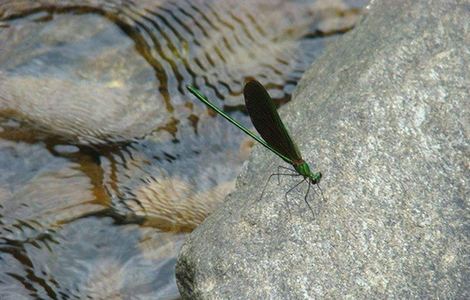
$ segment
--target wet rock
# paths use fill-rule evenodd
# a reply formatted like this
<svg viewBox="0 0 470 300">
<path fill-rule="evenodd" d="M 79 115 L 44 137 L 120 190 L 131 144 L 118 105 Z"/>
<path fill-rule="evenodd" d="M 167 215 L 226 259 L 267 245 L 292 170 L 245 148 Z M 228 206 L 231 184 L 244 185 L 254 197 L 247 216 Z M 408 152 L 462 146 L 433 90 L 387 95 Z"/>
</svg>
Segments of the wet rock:
<svg viewBox="0 0 470 300">
<path fill-rule="evenodd" d="M 12 99 L 8 108 L 16 110 L 13 116 L 18 116 L 36 126 L 65 138 L 81 144 L 100 143 L 111 140 L 118 141 L 128 140 L 148 134 L 153 130 L 155 125 L 144 120 L 157 120 L 157 106 L 152 104 L 152 98 L 148 103 L 136 101 L 131 101 L 132 97 L 131 91 L 125 87 L 106 87 L 90 81 L 79 80 L 73 81 L 50 78 L 38 78 L 31 76 L 17 76 L 13 75 L 7 76 L 0 74 L 0 89 L 10 90 L 9 97 L 3 99 Z M 137 104 L 132 107 L 121 105 L 125 102 Z"/>
<path fill-rule="evenodd" d="M 178 285 L 184 299 L 268 299 L 355 298 L 422 298 L 431 297 L 461 299 L 469 298 L 468 275 L 468 229 L 465 225 L 468 214 L 467 199 L 469 194 L 468 147 L 469 124 L 468 119 L 469 54 L 468 7 L 457 1 L 403 1 L 372 1 L 367 15 L 357 28 L 332 45 L 304 76 L 296 91 L 293 102 L 282 113 L 307 161 L 315 161 L 314 169 L 322 170 L 324 177 L 322 183 L 323 197 L 317 194 L 311 202 L 315 212 L 313 217 L 303 200 L 301 191 L 291 193 L 286 201 L 284 195 L 295 179 L 283 179 L 283 184 L 271 184 L 262 199 L 258 201 L 261 188 L 280 160 L 261 147 L 257 147 L 237 184 L 238 188 L 219 209 L 191 234 L 181 250 L 176 269 Z"/>
<path fill-rule="evenodd" d="M 76 143 L 85 144 L 97 144 L 112 141 L 126 141 L 146 135 L 165 123 L 168 117 L 164 104 L 155 93 L 155 84 L 154 71 L 138 53 L 132 40 L 126 37 L 112 22 L 95 15 L 72 15 L 55 15 L 54 22 L 39 23 L 29 22 L 3 29 L 0 41 L 6 45 L 0 55 L 0 114 L 24 120 L 38 128 Z"/>
</svg>

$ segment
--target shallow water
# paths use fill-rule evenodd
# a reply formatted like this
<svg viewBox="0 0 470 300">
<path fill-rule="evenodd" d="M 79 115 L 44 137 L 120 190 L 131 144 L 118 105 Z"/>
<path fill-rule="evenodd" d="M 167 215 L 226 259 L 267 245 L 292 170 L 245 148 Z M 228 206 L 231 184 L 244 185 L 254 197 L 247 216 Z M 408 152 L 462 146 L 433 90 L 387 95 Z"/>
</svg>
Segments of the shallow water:
<svg viewBox="0 0 470 300">
<path fill-rule="evenodd" d="M 97 1 L 12 1 L 0 1 L 0 299 L 39 298 L 63 299 L 74 298 L 172 299 L 178 297 L 174 276 L 175 257 L 185 235 L 204 220 L 233 188 L 235 179 L 253 144 L 237 130 L 189 96 L 184 87 L 188 84 L 195 85 L 233 116 L 249 126 L 249 121 L 242 108 L 241 90 L 245 79 L 253 76 L 264 84 L 279 104 L 286 102 L 303 72 L 330 41 L 352 28 L 365 1 L 271 1 L 266 0 L 244 1 Z"/>
</svg>

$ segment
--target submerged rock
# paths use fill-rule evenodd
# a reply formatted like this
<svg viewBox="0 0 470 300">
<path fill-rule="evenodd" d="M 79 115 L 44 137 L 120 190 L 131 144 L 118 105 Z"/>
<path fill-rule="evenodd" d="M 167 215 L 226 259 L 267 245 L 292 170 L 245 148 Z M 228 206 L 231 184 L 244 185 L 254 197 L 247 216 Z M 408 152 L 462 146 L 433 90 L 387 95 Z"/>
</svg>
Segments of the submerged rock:
<svg viewBox="0 0 470 300">
<path fill-rule="evenodd" d="M 133 96 L 129 87 L 125 86 L 107 87 L 89 80 L 71 80 L 56 78 L 39 78 L 35 76 L 21 75 L 7 75 L 0 70 L 0 104 L 4 102 L 10 116 L 18 117 L 43 130 L 80 144 L 98 144 L 107 141 L 127 141 L 144 136 L 154 130 L 159 119 L 158 108 L 158 101 L 156 97 L 150 97 L 146 99 L 137 99 Z"/>
<path fill-rule="evenodd" d="M 281 185 L 270 184 L 263 199 L 259 200 L 260 188 L 280 160 L 258 146 L 237 184 L 238 188 L 221 207 L 190 235 L 180 252 L 176 269 L 179 290 L 185 299 L 269 299 L 356 298 L 425 298 L 429 297 L 465 299 L 470 297 L 468 282 L 468 230 L 465 225 L 468 214 L 469 176 L 468 168 L 469 146 L 468 104 L 470 79 L 468 75 L 469 55 L 468 7 L 457 1 L 403 1 L 372 1 L 367 15 L 357 28 L 332 45 L 304 76 L 296 91 L 293 103 L 284 111 L 285 119 L 306 159 L 315 161 L 316 168 L 324 173 L 321 185 L 325 197 L 315 196 L 311 203 L 315 209 L 315 217 L 310 213 L 300 193 L 291 193 L 287 201 L 284 195 L 292 181 L 285 179 Z"/>
<path fill-rule="evenodd" d="M 101 144 L 111 141 L 127 141 L 145 136 L 164 124 L 168 117 L 163 101 L 155 92 L 156 82 L 153 69 L 136 50 L 134 42 L 123 34 L 115 24 L 99 16 L 91 14 L 76 15 L 56 14 L 53 21 L 40 23 L 24 21 L 19 24 L 13 24 L 1 31 L 0 42 L 5 45 L 0 54 L 0 114 L 26 121 L 33 126 L 53 135 L 57 135 L 74 143 L 85 144 Z"/>
</svg>

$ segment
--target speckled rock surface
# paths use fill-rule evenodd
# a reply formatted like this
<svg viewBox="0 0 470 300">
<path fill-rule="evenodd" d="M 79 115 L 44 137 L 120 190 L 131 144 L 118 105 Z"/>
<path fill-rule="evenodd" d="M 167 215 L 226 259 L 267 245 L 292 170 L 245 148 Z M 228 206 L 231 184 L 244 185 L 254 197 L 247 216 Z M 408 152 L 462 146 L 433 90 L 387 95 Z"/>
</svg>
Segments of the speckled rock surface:
<svg viewBox="0 0 470 300">
<path fill-rule="evenodd" d="M 261 186 L 281 161 L 258 146 L 239 179 L 237 190 L 227 198 L 226 203 L 191 234 L 180 252 L 176 271 L 180 291 L 185 299 L 297 299 L 324 298 L 443 298 L 462 299 L 470 297 L 468 262 L 469 134 L 469 32 L 470 6 L 460 1 L 373 1 L 368 14 L 357 28 L 332 45 L 304 76 L 292 103 L 280 112 L 305 158 L 325 174 L 321 184 L 325 199 L 317 195 L 311 200 L 316 216 L 310 213 L 302 199 L 302 191 L 290 193 L 288 203 L 283 196 L 296 180 L 283 178 L 280 185 L 274 179 L 260 201 Z"/>
</svg>

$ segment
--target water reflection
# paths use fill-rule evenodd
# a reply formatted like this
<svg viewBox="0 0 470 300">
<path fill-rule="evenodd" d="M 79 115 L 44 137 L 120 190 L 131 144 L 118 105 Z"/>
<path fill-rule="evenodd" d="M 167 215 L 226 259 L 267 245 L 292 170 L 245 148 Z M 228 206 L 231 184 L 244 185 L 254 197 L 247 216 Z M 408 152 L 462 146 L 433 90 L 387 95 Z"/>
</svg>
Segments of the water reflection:
<svg viewBox="0 0 470 300">
<path fill-rule="evenodd" d="M 251 126 L 241 106 L 242 85 L 246 77 L 255 77 L 268 87 L 271 94 L 281 103 L 287 101 L 302 73 L 330 40 L 354 26 L 360 11 L 339 1 L 248 1 L 79 1 L 15 1 L 0 2 L 0 270 L 0 298 L 36 297 L 43 298 L 133 298 L 163 299 L 178 297 L 173 274 L 174 259 L 184 234 L 200 224 L 233 188 L 235 178 L 248 154 L 243 135 L 188 96 L 184 87 L 188 84 L 195 85 L 244 124 Z"/>
</svg>

